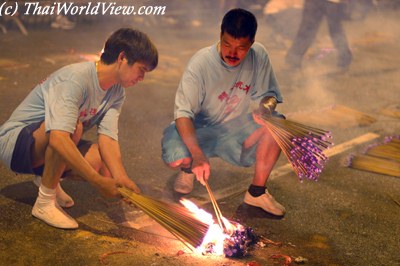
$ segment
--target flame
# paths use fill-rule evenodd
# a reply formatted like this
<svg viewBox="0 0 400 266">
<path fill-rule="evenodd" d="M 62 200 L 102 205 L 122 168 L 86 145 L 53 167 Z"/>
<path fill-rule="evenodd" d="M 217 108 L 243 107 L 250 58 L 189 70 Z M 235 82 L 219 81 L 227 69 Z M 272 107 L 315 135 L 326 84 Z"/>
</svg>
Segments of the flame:
<svg viewBox="0 0 400 266">
<path fill-rule="evenodd" d="M 243 226 L 237 223 L 233 223 L 224 217 L 221 217 L 224 225 L 226 228 L 225 232 L 216 222 L 211 214 L 204 210 L 199 208 L 198 206 L 191 201 L 186 199 L 181 199 L 180 202 L 183 205 L 191 212 L 195 215 L 195 217 L 204 223 L 208 224 L 209 228 L 203 240 L 202 244 L 198 247 L 195 248 L 198 252 L 203 254 L 207 253 L 211 253 L 217 255 L 224 255 L 224 241 L 229 238 L 234 231 L 238 229 L 243 229 Z"/>
</svg>

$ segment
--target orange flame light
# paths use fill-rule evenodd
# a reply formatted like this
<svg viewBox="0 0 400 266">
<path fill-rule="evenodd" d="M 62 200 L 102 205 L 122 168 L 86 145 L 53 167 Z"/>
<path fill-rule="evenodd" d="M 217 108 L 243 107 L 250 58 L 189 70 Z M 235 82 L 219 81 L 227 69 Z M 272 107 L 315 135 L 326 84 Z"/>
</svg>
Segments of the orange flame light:
<svg viewBox="0 0 400 266">
<path fill-rule="evenodd" d="M 196 218 L 204 223 L 209 225 L 209 228 L 203 240 L 202 244 L 198 247 L 196 247 L 197 252 L 204 254 L 207 253 L 212 253 L 216 255 L 224 255 L 224 241 L 229 238 L 232 233 L 236 230 L 242 230 L 243 226 L 237 223 L 234 224 L 228 220 L 224 217 L 222 217 L 223 223 L 226 229 L 225 232 L 215 221 L 212 215 L 204 210 L 197 207 L 192 201 L 185 199 L 181 199 L 180 203 L 186 207 Z M 210 251 L 210 246 L 211 248 L 212 251 Z"/>
</svg>

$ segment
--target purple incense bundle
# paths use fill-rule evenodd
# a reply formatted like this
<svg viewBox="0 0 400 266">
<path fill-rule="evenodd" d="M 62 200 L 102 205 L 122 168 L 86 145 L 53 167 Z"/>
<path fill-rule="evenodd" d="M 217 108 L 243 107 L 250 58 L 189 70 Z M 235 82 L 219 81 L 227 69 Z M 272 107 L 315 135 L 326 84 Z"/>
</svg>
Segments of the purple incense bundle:
<svg viewBox="0 0 400 266">
<path fill-rule="evenodd" d="M 266 126 L 281 149 L 291 164 L 295 172 L 301 181 L 305 178 L 312 180 L 317 180 L 328 158 L 324 155 L 323 151 L 334 144 L 331 142 L 332 136 L 330 132 L 317 128 L 309 126 L 293 121 L 278 117 L 270 116 L 262 116 L 255 114 L 255 119 L 260 123 Z"/>
</svg>

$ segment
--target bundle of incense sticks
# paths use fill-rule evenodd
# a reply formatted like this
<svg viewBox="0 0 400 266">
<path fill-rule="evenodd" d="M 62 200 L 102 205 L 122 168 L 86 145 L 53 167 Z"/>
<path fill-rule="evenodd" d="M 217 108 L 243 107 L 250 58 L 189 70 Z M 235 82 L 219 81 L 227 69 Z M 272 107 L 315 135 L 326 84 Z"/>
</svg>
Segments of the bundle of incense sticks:
<svg viewBox="0 0 400 266">
<path fill-rule="evenodd" d="M 301 181 L 306 177 L 307 178 L 313 180 L 317 180 L 328 158 L 323 154 L 323 150 L 332 145 L 331 139 L 332 137 L 330 132 L 293 121 L 284 119 L 279 117 L 269 116 L 263 116 L 255 114 L 267 128 L 271 133 L 273 137 L 291 164 L 295 172 Z"/>
<path fill-rule="evenodd" d="M 386 137 L 383 144 L 376 144 L 370 145 L 364 153 L 365 154 L 350 155 L 347 162 L 347 166 L 356 169 L 377 173 L 392 176 L 400 177 L 400 136 L 390 136 Z"/>
<path fill-rule="evenodd" d="M 182 206 L 176 204 L 163 202 L 141 194 L 138 194 L 126 188 L 118 188 L 122 196 L 134 204 L 170 232 L 189 248 L 192 250 L 201 245 L 202 241 L 208 230 L 209 226 L 196 218 L 189 210 Z"/>
<path fill-rule="evenodd" d="M 400 136 L 389 136 L 384 138 L 384 143 L 379 145 L 375 144 L 368 147 L 365 153 L 366 154 L 372 156 L 378 157 L 395 161 L 400 162 Z"/>
<path fill-rule="evenodd" d="M 176 204 L 163 202 L 134 192 L 126 188 L 119 188 L 121 195 L 126 199 L 134 204 L 175 236 L 192 251 L 198 247 L 203 246 L 205 254 L 210 253 L 210 254 L 217 253 L 213 246 L 218 244 L 212 240 L 208 243 L 204 243 L 206 235 L 210 236 L 208 231 L 210 227 L 209 223 L 205 223 L 195 216 L 193 212 L 185 207 Z M 225 219 L 222 215 L 207 183 L 208 189 L 212 198 L 214 208 L 219 218 L 219 227 L 223 228 L 223 238 L 218 240 L 223 241 L 223 252 L 226 257 L 242 257 L 246 255 L 251 246 L 257 243 L 258 238 L 253 229 Z M 211 233 L 222 236 L 214 230 Z M 211 235 L 212 238 L 216 235 Z M 195 205 L 189 201 L 191 204 Z"/>
<path fill-rule="evenodd" d="M 354 126 L 366 126 L 376 122 L 376 118 L 373 117 L 367 114 L 351 108 L 344 106 L 335 104 L 318 110 L 306 111 L 302 111 L 294 113 L 289 114 L 289 119 L 291 119 L 302 123 L 304 122 L 311 125 L 317 125 L 320 127 L 334 126 L 337 128 L 348 128 Z"/>
</svg>

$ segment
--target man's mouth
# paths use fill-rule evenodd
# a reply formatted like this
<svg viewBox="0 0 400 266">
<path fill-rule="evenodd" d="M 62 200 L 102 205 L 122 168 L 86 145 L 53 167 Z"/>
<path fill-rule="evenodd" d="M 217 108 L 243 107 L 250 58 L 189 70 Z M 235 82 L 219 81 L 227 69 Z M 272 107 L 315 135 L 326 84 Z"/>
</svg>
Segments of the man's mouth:
<svg viewBox="0 0 400 266">
<path fill-rule="evenodd" d="M 225 58 L 226 58 L 228 62 L 233 63 L 237 63 L 235 62 L 239 61 L 239 58 L 235 57 L 225 56 Z"/>
</svg>

